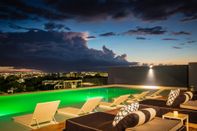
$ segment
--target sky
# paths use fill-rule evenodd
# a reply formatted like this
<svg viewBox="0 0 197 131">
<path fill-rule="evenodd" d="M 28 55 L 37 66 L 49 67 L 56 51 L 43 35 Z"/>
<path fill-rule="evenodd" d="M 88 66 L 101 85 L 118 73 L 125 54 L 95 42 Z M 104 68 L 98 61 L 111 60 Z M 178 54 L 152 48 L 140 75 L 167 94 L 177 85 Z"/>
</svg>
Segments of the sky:
<svg viewBox="0 0 197 131">
<path fill-rule="evenodd" d="M 197 61 L 197 0 L 54 0 L 0 0 L 0 70 L 13 69 L 20 70 L 39 70 L 49 72 L 80 71 L 93 71 L 106 70 L 110 67 L 123 66 L 133 66 L 141 64 L 186 64 Z"/>
</svg>

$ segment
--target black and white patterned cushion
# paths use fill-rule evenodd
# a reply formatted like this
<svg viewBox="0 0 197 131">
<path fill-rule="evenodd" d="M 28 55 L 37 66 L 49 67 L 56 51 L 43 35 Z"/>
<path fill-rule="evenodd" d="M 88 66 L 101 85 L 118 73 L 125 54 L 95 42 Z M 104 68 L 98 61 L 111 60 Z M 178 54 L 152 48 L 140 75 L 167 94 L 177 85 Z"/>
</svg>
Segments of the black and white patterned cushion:
<svg viewBox="0 0 197 131">
<path fill-rule="evenodd" d="M 137 111 L 133 112 L 132 115 L 134 115 L 136 119 L 136 122 L 132 124 L 131 123 L 131 127 L 137 126 L 145 123 L 153 119 L 156 115 L 156 110 L 152 108 L 147 108 Z"/>
<path fill-rule="evenodd" d="M 156 109 L 150 108 L 145 108 L 137 111 L 135 111 L 131 113 L 125 117 L 117 124 L 115 128 L 117 129 L 115 130 L 121 130 L 121 131 L 126 129 L 127 128 L 134 127 L 142 124 L 147 122 L 151 120 L 155 117 L 157 113 Z"/>
<path fill-rule="evenodd" d="M 186 98 L 184 102 L 182 103 L 185 103 L 192 99 L 193 95 L 193 93 L 189 91 L 185 92 L 184 91 L 185 98 Z"/>
<path fill-rule="evenodd" d="M 193 97 L 193 93 L 190 91 L 185 92 L 183 93 L 186 94 L 189 96 L 189 100 L 191 100 Z"/>
<path fill-rule="evenodd" d="M 187 92 L 183 92 L 185 93 L 181 94 L 176 98 L 171 106 L 174 107 L 180 107 L 180 103 L 181 104 L 185 103 L 192 99 L 193 95 L 193 93 L 189 91 Z"/>
<path fill-rule="evenodd" d="M 138 102 L 134 102 L 134 103 L 129 104 L 131 105 L 126 105 L 120 109 L 120 110 L 115 117 L 113 122 L 112 125 L 115 126 L 119 123 L 119 121 L 123 119 L 124 117 L 128 115 L 134 111 L 137 111 L 139 107 L 139 103 Z"/>
<path fill-rule="evenodd" d="M 183 94 L 181 94 L 177 97 L 176 98 L 171 106 L 175 108 L 179 108 L 180 106 L 180 104 L 184 103 L 186 99 L 186 96 Z"/>
<path fill-rule="evenodd" d="M 180 92 L 180 89 L 175 89 L 177 90 L 171 90 L 168 97 L 166 104 L 166 105 L 171 106 L 173 103 L 175 99 L 176 99 Z"/>
</svg>

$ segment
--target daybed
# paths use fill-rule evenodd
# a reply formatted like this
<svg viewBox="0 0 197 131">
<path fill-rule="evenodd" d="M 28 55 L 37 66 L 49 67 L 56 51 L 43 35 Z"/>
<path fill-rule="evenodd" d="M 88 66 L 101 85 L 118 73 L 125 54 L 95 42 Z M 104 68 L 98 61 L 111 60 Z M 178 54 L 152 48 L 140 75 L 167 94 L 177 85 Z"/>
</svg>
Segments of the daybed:
<svg viewBox="0 0 197 131">
<path fill-rule="evenodd" d="M 115 115 L 102 112 L 95 112 L 97 113 L 90 114 L 83 116 L 70 119 L 66 120 L 66 129 L 63 131 L 122 131 L 123 128 L 120 129 L 120 125 L 119 127 L 113 127 L 112 124 Z M 171 120 L 155 117 L 154 119 L 142 125 L 140 125 L 136 127 L 131 128 L 127 128 L 124 130 L 129 131 L 144 131 L 142 130 L 147 131 L 151 129 L 153 130 L 166 131 L 172 131 L 181 130 L 181 131 L 185 130 L 185 129 L 181 122 L 177 120 Z"/>
</svg>

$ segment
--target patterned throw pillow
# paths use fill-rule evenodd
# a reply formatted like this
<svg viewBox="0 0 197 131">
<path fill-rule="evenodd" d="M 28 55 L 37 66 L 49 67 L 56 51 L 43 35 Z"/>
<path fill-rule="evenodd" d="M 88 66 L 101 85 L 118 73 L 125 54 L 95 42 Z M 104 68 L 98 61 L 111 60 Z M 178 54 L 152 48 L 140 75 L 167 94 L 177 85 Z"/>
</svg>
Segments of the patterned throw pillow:
<svg viewBox="0 0 197 131">
<path fill-rule="evenodd" d="M 179 108 L 180 106 L 180 104 L 184 103 L 186 99 L 186 96 L 184 94 L 180 94 L 178 97 L 177 96 L 175 100 L 174 100 L 172 105 L 171 106 L 175 108 Z"/>
<path fill-rule="evenodd" d="M 171 106 L 174 107 L 180 107 L 180 103 L 181 104 L 185 103 L 192 99 L 193 95 L 193 93 L 189 91 L 186 92 L 182 93 L 184 94 L 181 94 L 177 97 L 176 98 Z"/>
<path fill-rule="evenodd" d="M 115 126 L 119 123 L 119 121 L 123 119 L 124 117 L 128 115 L 134 111 L 137 111 L 139 107 L 139 103 L 138 102 L 134 102 L 134 103 L 129 104 L 131 105 L 126 105 L 120 109 L 120 110 L 115 117 L 113 122 L 112 125 Z"/>
<path fill-rule="evenodd" d="M 115 127 L 117 131 L 122 131 L 126 129 L 127 128 L 134 127 L 142 124 L 152 120 L 156 115 L 157 113 L 157 109 L 151 108 L 146 108 L 136 111 L 133 112 L 128 115 L 121 120 L 120 121 L 116 126 L 117 127 Z"/>
<path fill-rule="evenodd" d="M 184 102 L 182 103 L 185 103 L 192 99 L 193 95 L 193 93 L 189 91 L 185 92 L 184 91 L 185 98 L 186 98 Z"/>
<path fill-rule="evenodd" d="M 191 100 L 193 97 L 193 93 L 190 91 L 185 92 L 183 93 L 186 94 L 189 96 L 189 100 Z"/>
<path fill-rule="evenodd" d="M 177 90 L 171 90 L 169 94 L 168 99 L 166 103 L 166 105 L 171 106 L 173 103 L 175 99 L 176 99 L 180 92 L 180 89 L 175 89 Z"/>
<path fill-rule="evenodd" d="M 157 113 L 155 109 L 151 108 L 144 108 L 146 109 L 142 109 L 138 111 L 133 112 L 132 115 L 134 115 L 136 119 L 136 124 L 131 124 L 131 128 L 132 127 L 143 124 L 153 119 L 156 115 L 156 113 Z"/>
</svg>

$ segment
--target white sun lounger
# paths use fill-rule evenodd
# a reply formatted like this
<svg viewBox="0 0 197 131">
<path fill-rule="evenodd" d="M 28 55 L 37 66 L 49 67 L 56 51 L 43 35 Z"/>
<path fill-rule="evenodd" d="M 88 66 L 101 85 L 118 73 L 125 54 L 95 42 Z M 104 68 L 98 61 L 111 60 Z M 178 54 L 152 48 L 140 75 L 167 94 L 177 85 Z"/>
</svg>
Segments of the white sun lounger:
<svg viewBox="0 0 197 131">
<path fill-rule="evenodd" d="M 145 96 L 146 99 L 155 99 L 163 97 L 160 95 L 158 95 L 166 89 L 160 89 L 150 95 Z"/>
<path fill-rule="evenodd" d="M 150 91 L 145 91 L 139 94 L 132 94 L 132 98 L 129 99 L 125 102 L 129 103 L 133 103 L 135 101 L 139 101 L 144 99 L 145 97 L 149 92 Z"/>
<path fill-rule="evenodd" d="M 83 104 L 82 108 L 78 109 L 80 108 L 69 107 L 58 109 L 58 113 L 69 117 L 76 117 L 78 116 L 87 114 L 92 112 L 99 104 L 102 99 L 102 97 L 97 97 L 89 99 L 88 99 L 84 105 Z"/>
<path fill-rule="evenodd" d="M 58 100 L 59 101 L 54 101 L 42 103 L 38 103 L 36 106 L 34 111 L 33 114 L 29 114 L 15 117 L 13 117 L 13 120 L 16 122 L 26 126 L 32 129 L 34 129 L 39 128 L 43 126 L 57 123 L 54 117 L 55 114 L 59 105 L 60 101 Z"/>
<path fill-rule="evenodd" d="M 110 110 L 115 109 L 118 107 L 121 107 L 120 103 L 121 104 L 127 100 L 130 95 L 131 94 L 127 95 L 122 95 L 115 99 L 114 100 L 113 102 L 101 102 L 99 106 L 99 108 L 106 110 Z"/>
</svg>

